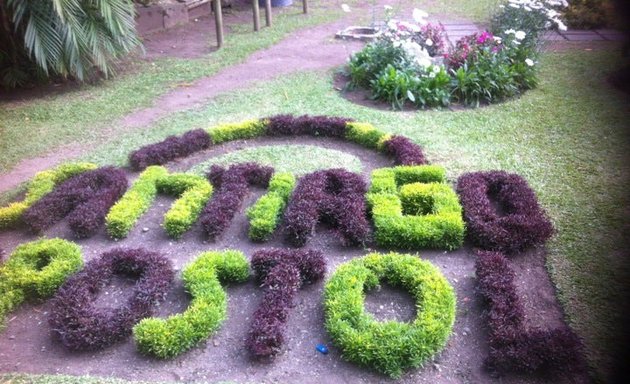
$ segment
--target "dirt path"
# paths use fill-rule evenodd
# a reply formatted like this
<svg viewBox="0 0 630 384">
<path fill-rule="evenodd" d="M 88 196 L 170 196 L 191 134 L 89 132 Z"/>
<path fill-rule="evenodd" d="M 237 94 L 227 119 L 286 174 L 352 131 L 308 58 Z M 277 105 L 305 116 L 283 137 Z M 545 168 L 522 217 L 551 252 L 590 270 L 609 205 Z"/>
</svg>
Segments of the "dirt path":
<svg viewBox="0 0 630 384">
<path fill-rule="evenodd" d="M 358 17 L 358 13 L 351 13 L 347 17 L 335 22 L 297 31 L 279 43 L 267 49 L 255 52 L 245 62 L 225 69 L 213 76 L 200 79 L 191 85 L 174 89 L 156 99 L 151 107 L 138 110 L 110 124 L 120 132 L 145 127 L 175 112 L 192 109 L 203 105 L 213 98 L 223 93 L 252 86 L 255 82 L 266 81 L 285 75 L 301 71 L 318 70 L 326 70 L 343 64 L 350 53 L 361 48 L 361 42 L 334 40 L 334 34 Z M 0 192 L 8 191 L 31 178 L 35 173 L 80 156 L 93 148 L 73 144 L 72 148 L 63 148 L 40 157 L 24 160 L 7 173 L 0 175 Z M 156 35 L 152 35 L 152 48 L 159 49 L 155 41 L 161 38 Z M 195 29 L 203 28 L 199 22 L 199 26 L 192 24 L 185 27 Z M 152 56 L 155 52 L 147 51 L 147 55 Z M 206 33 L 211 34 L 211 29 L 205 28 Z M 168 41 L 168 36 L 163 37 Z"/>
</svg>

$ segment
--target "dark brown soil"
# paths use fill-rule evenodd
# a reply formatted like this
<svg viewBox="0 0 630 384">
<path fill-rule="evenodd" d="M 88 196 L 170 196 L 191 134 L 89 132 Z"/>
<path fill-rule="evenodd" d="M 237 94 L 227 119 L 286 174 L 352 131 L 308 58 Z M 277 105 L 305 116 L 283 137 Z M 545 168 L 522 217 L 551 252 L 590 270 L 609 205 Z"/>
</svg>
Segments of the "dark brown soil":
<svg viewBox="0 0 630 384">
<path fill-rule="evenodd" d="M 251 279 L 248 283 L 228 286 L 228 319 L 216 335 L 179 357 L 164 361 L 145 357 L 137 351 L 132 339 L 98 352 L 70 353 L 52 337 L 46 321 L 50 308 L 47 302 L 25 304 L 9 315 L 7 327 L 0 335 L 0 372 L 58 373 L 78 375 L 112 376 L 130 379 L 158 381 L 209 381 L 230 380 L 238 382 L 369 383 L 394 381 L 367 369 L 345 362 L 326 334 L 322 304 L 323 281 L 301 289 L 287 325 L 287 342 L 281 354 L 273 362 L 260 362 L 252 360 L 243 346 L 251 318 L 262 297 L 262 292 Z M 570 383 L 572 379 L 529 376 L 508 376 L 496 379 L 482 369 L 487 347 L 483 304 L 475 293 L 474 260 L 469 247 L 453 252 L 422 250 L 419 256 L 432 262 L 442 271 L 457 292 L 457 315 L 453 333 L 444 351 L 423 368 L 407 372 L 398 382 L 404 383 L 544 383 L 549 382 Z M 252 243 L 247 237 L 247 219 L 242 212 L 265 191 L 256 188 L 251 194 L 225 234 L 216 242 L 208 242 L 197 224 L 178 241 L 169 239 L 160 224 L 173 199 L 160 196 L 131 232 L 129 238 L 116 242 L 109 240 L 103 230 L 92 238 L 77 241 L 81 246 L 86 260 L 96 257 L 104 251 L 116 247 L 145 247 L 162 252 L 172 260 L 178 271 L 203 251 L 228 248 L 242 250 L 249 258 L 255 250 L 270 246 L 284 247 L 280 233 L 266 244 Z M 554 327 L 560 324 L 562 315 L 555 298 L 555 293 L 544 266 L 544 250 L 537 249 L 512 258 L 530 326 Z M 241 147 L 271 142 L 315 144 L 352 153 L 362 160 L 364 177 L 368 179 L 371 169 L 391 165 L 391 160 L 355 145 L 331 139 L 289 138 L 278 140 L 268 139 L 234 142 L 216 147 L 190 158 L 169 164 L 171 170 L 184 170 L 203 160 Z M 416 310 L 409 294 L 383 284 L 381 290 L 367 293 L 366 308 L 380 320 L 390 319 L 405 321 L 412 319 Z M 369 253 L 373 248 L 344 248 L 328 227 L 320 226 L 306 247 L 323 250 L 329 265 L 328 277 L 342 263 Z M 167 299 L 158 309 L 158 315 L 163 316 L 183 311 L 189 300 L 178 279 Z M 102 292 L 98 305 L 111 306 L 125 299 L 124 288 L 130 285 L 129 280 L 117 278 Z M 8 255 L 17 245 L 38 238 L 22 230 L 0 232 L 0 243 Z M 46 237 L 72 238 L 66 223 L 62 222 L 45 233 Z M 322 355 L 314 349 L 318 343 L 323 343 L 330 347 L 329 355 Z"/>
</svg>

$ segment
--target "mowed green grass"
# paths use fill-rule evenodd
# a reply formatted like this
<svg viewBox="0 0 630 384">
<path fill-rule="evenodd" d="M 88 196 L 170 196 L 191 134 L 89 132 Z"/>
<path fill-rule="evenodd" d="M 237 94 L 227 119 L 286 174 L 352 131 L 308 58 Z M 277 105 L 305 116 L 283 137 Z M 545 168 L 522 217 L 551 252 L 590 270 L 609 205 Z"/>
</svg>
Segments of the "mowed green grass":
<svg viewBox="0 0 630 384">
<path fill-rule="evenodd" d="M 445 165 L 451 182 L 464 172 L 493 169 L 502 169 L 522 174 L 538 193 L 541 203 L 553 219 L 557 232 L 548 245 L 548 267 L 571 324 L 585 340 L 590 363 L 602 380 L 609 369 L 614 355 L 626 347 L 620 344 L 622 312 L 618 310 L 630 292 L 625 282 L 630 275 L 625 257 L 626 245 L 624 234 L 628 227 L 628 162 L 630 107 L 624 94 L 609 87 L 605 77 L 621 64 L 617 45 L 601 43 L 606 49 L 587 51 L 578 48 L 546 54 L 542 60 L 539 87 L 518 99 L 485 108 L 457 111 L 420 111 L 396 112 L 376 110 L 352 104 L 339 95 L 332 87 L 331 73 L 301 73 L 221 97 L 199 110 L 176 114 L 145 130 L 124 135 L 94 152 L 88 159 L 104 164 L 124 165 L 129 150 L 193 128 L 206 128 L 218 123 L 272 115 L 278 113 L 339 115 L 369 122 L 386 131 L 405 135 L 422 145 L 431 162 Z"/>
</svg>

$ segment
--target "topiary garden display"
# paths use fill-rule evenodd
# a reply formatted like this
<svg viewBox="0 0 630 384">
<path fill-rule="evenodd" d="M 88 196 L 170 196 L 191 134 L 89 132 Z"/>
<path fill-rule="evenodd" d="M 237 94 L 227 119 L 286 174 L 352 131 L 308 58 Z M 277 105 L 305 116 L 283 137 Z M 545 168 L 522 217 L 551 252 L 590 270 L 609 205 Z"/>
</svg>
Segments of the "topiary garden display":
<svg viewBox="0 0 630 384">
<path fill-rule="evenodd" d="M 404 136 L 389 135 L 369 124 L 338 117 L 280 115 L 262 119 L 222 125 L 206 130 L 197 129 L 138 149 L 129 155 L 130 168 L 140 173 L 128 189 L 126 170 L 85 164 L 59 167 L 35 177 L 24 201 L 0 209 L 1 226 L 17 228 L 22 224 L 43 232 L 66 215 L 75 236 L 129 241 L 125 237 L 144 236 L 131 233 L 143 215 L 147 215 L 159 193 L 175 199 L 163 218 L 161 230 L 143 239 L 142 248 L 117 247 L 90 259 L 79 272 L 83 260 L 79 246 L 62 239 L 40 240 L 19 246 L 0 267 L 0 318 L 4 318 L 26 299 L 52 297 L 47 320 L 55 337 L 69 350 L 100 350 L 120 342 L 131 335 L 140 354 L 176 361 L 204 350 L 204 342 L 232 321 L 249 326 L 245 332 L 231 339 L 270 365 L 293 352 L 288 348 L 292 308 L 315 304 L 337 356 L 395 379 L 426 364 L 448 348 L 455 324 L 457 300 L 452 283 L 434 263 L 412 254 L 374 252 L 370 249 L 455 250 L 463 247 L 465 238 L 478 248 L 475 267 L 479 292 L 489 305 L 487 320 L 490 351 L 485 366 L 495 370 L 568 371 L 568 367 L 583 366 L 580 339 L 568 328 L 526 328 L 510 262 L 502 253 L 522 252 L 549 239 L 553 228 L 526 181 L 520 176 L 500 171 L 470 173 L 460 177 L 455 189 L 449 184 L 444 167 L 428 163 L 420 146 Z M 321 170 L 300 177 L 255 163 L 213 166 L 205 177 L 169 171 L 164 165 L 234 140 L 263 137 L 306 135 L 350 142 L 380 153 L 393 166 L 373 168 L 369 181 L 363 175 L 338 168 Z M 410 322 L 377 320 L 365 307 L 366 296 L 383 282 L 408 292 L 415 303 L 416 315 Z M 231 282 L 247 286 L 251 270 L 262 293 L 247 317 L 227 320 Z M 115 276 L 128 276 L 136 281 L 125 300 L 107 309 L 94 304 Z M 178 266 L 185 260 L 179 280 L 191 302 L 184 309 L 154 317 L 159 305 L 171 291 Z M 336 260 L 325 252 L 341 245 L 323 245 L 317 233 L 330 228 L 338 238 L 351 260 Z M 207 249 L 194 259 L 185 259 L 187 241 L 202 242 Z M 314 304 L 300 300 L 300 295 L 312 288 L 323 298 Z M 248 208 L 243 207 L 250 193 L 266 189 Z M 152 241 L 165 241 L 174 248 L 152 250 Z M 236 234 L 228 230 L 235 222 L 246 223 Z M 231 249 L 246 242 L 249 253 Z M 199 236 L 192 240 L 179 240 L 187 232 Z M 283 242 L 296 249 L 278 247 Z M 246 221 L 238 221 L 239 214 L 246 215 Z M 259 243 L 273 244 L 259 250 Z"/>
</svg>

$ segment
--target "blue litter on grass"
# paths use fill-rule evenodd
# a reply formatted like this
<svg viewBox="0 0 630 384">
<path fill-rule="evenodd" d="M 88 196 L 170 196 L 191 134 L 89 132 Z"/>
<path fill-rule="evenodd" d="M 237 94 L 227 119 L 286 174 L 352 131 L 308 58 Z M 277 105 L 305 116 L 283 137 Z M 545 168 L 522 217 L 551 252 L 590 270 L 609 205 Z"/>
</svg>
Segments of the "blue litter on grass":
<svg viewBox="0 0 630 384">
<path fill-rule="evenodd" d="M 327 347 L 323 344 L 319 344 L 316 346 L 316 350 L 321 353 L 325 355 L 328 354 L 329 351 Z"/>
</svg>

